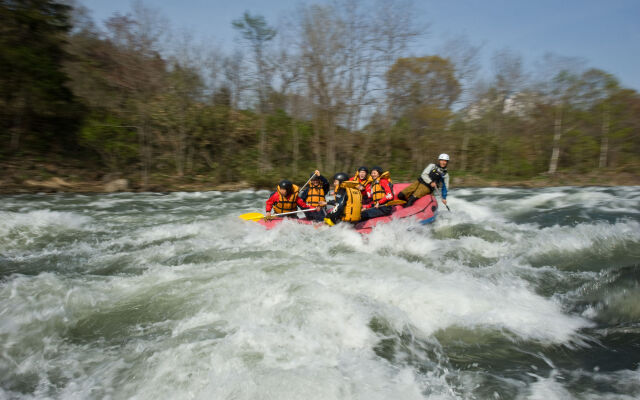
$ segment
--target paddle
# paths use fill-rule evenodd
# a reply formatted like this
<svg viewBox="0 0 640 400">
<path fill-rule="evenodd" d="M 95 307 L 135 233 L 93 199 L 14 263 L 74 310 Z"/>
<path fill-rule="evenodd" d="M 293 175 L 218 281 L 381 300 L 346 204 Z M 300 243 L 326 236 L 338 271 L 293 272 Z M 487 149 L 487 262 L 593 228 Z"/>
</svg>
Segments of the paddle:
<svg viewBox="0 0 640 400">
<path fill-rule="evenodd" d="M 436 185 L 434 188 L 436 192 L 436 193 L 439 197 L 440 195 L 441 201 L 445 199 L 442 198 L 442 195 L 438 187 Z M 449 207 L 446 203 L 443 203 L 449 212 L 450 211 L 451 211 Z"/>
<path fill-rule="evenodd" d="M 267 216 L 257 212 L 251 212 L 253 213 L 248 213 L 240 215 L 239 218 L 244 220 L 257 221 L 266 218 Z M 271 215 L 271 217 L 277 217 L 285 215 L 294 214 L 299 212 L 303 212 L 303 213 L 316 210 L 314 209 L 316 208 L 310 208 L 312 209 L 308 209 L 277 214 Z"/>
<path fill-rule="evenodd" d="M 316 176 L 315 172 L 313 173 L 309 179 L 299 190 L 300 191 L 306 187 L 312 179 Z"/>
</svg>

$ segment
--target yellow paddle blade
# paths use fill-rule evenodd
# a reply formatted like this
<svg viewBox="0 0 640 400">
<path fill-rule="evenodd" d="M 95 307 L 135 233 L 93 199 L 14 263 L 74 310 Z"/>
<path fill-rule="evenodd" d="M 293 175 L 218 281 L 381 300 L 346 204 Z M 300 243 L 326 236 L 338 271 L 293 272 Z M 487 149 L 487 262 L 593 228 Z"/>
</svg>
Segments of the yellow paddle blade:
<svg viewBox="0 0 640 400">
<path fill-rule="evenodd" d="M 402 200 L 394 200 L 384 203 L 384 205 L 388 205 L 390 206 L 397 205 L 401 205 L 406 203 L 406 201 Z"/>
<path fill-rule="evenodd" d="M 263 214 L 255 212 L 251 213 L 248 213 L 240 215 L 239 218 L 244 220 L 248 220 L 255 221 L 265 218 L 265 217 Z"/>
</svg>

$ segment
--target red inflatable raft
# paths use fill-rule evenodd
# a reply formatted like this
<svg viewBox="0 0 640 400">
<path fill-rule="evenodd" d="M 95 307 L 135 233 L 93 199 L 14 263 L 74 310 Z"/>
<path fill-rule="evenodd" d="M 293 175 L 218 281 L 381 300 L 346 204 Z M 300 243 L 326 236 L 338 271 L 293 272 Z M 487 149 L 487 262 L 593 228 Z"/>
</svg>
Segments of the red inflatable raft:
<svg viewBox="0 0 640 400">
<path fill-rule="evenodd" d="M 427 224 L 433 222 L 438 205 L 436 199 L 432 194 L 419 199 L 411 206 L 405 208 L 401 206 L 393 206 L 392 213 L 388 216 L 384 216 L 371 219 L 353 224 L 354 228 L 361 233 L 369 233 L 377 224 L 384 224 L 396 219 L 412 218 L 417 220 L 423 224 Z M 257 222 L 263 225 L 268 229 L 271 229 L 283 222 L 286 218 L 276 218 L 269 220 L 261 220 Z M 408 183 L 396 183 L 393 188 L 396 195 L 409 185 Z M 311 224 L 318 223 L 305 219 L 289 219 L 298 223 L 307 224 Z"/>
</svg>

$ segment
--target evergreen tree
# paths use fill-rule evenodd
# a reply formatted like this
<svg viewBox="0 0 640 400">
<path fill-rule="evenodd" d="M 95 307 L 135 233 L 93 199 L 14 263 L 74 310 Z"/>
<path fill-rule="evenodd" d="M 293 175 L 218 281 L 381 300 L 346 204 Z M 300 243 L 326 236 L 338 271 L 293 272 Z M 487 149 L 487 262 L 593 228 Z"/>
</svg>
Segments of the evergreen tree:
<svg viewBox="0 0 640 400">
<path fill-rule="evenodd" d="M 68 78 L 63 69 L 63 63 L 68 55 L 64 49 L 66 36 L 70 29 L 69 17 L 70 7 L 50 0 L 0 0 L 0 133 L 2 140 L 10 142 L 2 147 L 13 152 L 30 148 L 52 148 L 65 149 L 74 143 L 75 124 L 78 120 L 79 107 L 73 95 L 66 85 Z"/>
</svg>

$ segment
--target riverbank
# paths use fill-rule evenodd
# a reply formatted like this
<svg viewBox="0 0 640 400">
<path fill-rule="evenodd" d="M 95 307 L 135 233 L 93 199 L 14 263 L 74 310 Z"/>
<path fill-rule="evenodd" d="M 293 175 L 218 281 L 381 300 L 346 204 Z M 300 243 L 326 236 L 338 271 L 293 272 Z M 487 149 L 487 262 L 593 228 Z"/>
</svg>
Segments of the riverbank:
<svg viewBox="0 0 640 400">
<path fill-rule="evenodd" d="M 81 193 L 142 192 L 215 191 L 234 191 L 246 189 L 271 189 L 261 185 L 245 181 L 220 183 L 214 175 L 186 175 L 182 177 L 163 174 L 151 174 L 147 184 L 143 185 L 138 172 L 121 173 L 117 174 L 102 172 L 98 169 L 83 167 L 73 163 L 51 163 L 29 160 L 31 161 L 8 161 L 0 162 L 0 168 L 3 172 L 0 176 L 0 194 L 56 193 L 60 192 Z M 541 175 L 529 178 L 515 178 L 493 179 L 480 176 L 457 173 L 453 168 L 451 186 L 456 187 L 523 187 L 527 188 L 569 186 L 633 186 L 640 185 L 640 176 L 632 173 L 609 171 L 586 174 L 560 172 L 553 175 Z M 397 181 L 411 181 L 412 177 L 393 177 Z"/>
</svg>

